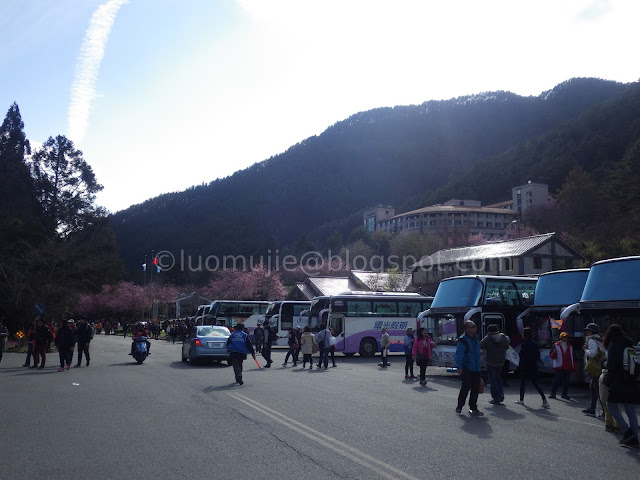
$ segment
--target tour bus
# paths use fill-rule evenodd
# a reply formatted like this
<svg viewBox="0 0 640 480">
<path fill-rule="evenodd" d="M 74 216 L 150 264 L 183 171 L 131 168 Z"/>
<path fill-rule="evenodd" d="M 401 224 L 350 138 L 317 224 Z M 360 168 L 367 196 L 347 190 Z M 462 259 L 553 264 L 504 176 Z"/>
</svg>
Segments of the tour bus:
<svg viewBox="0 0 640 480">
<path fill-rule="evenodd" d="M 561 316 L 561 321 L 568 321 L 573 313 L 579 312 L 580 322 L 574 324 L 572 330 L 568 330 L 569 336 L 577 336 L 582 335 L 584 326 L 590 323 L 594 323 L 599 326 L 600 333 L 603 338 L 607 328 L 613 323 L 620 324 L 630 338 L 636 343 L 640 340 L 640 256 L 633 256 L 600 261 L 595 263 L 591 267 L 580 301 L 564 310 Z"/>
<path fill-rule="evenodd" d="M 455 366 L 455 355 L 457 338 L 463 333 L 463 323 L 468 320 L 475 322 L 478 328 L 477 333 L 481 338 L 486 334 L 486 327 L 491 324 L 497 324 L 500 331 L 512 338 L 519 335 L 516 324 L 516 317 L 533 303 L 537 278 L 532 277 L 468 275 L 443 279 L 439 285 L 430 308 L 419 315 L 417 321 L 418 327 L 425 327 L 437 345 L 432 352 L 432 365 L 448 367 Z"/>
<path fill-rule="evenodd" d="M 582 358 L 583 331 L 584 323 L 580 315 L 576 312 L 567 316 L 567 321 L 561 321 L 561 313 L 569 306 L 580 301 L 589 272 L 588 268 L 579 269 L 561 270 L 541 274 L 536 285 L 533 306 L 529 307 L 517 317 L 518 332 L 521 334 L 524 327 L 528 327 L 532 330 L 533 336 L 540 348 L 541 358 L 544 365 L 540 368 L 540 372 L 553 373 L 552 361 L 549 356 L 552 345 L 559 340 L 559 334 L 563 331 L 571 332 L 571 336 L 575 352 L 580 362 Z M 519 351 L 520 339 L 516 338 L 512 344 Z"/>
<path fill-rule="evenodd" d="M 209 312 L 196 324 L 201 325 L 220 325 L 228 327 L 230 331 L 236 324 L 241 323 L 252 333 L 258 322 L 262 323 L 266 312 L 270 302 L 264 301 L 248 301 L 226 300 L 216 300 L 211 303 Z"/>
<path fill-rule="evenodd" d="M 318 318 L 322 324 L 325 313 L 328 320 L 327 326 L 333 329 L 337 340 L 336 351 L 349 356 L 358 353 L 362 356 L 370 357 L 380 350 L 381 328 L 386 327 L 392 341 L 389 351 L 394 352 L 402 352 L 404 336 L 408 327 L 416 329 L 416 318 L 418 313 L 429 307 L 433 298 L 414 293 L 360 292 L 351 292 L 329 297 L 326 301 L 327 308 L 319 313 Z M 313 304 L 309 320 L 313 322 Z"/>
<path fill-rule="evenodd" d="M 195 323 L 198 324 L 202 324 L 200 323 L 205 315 L 209 313 L 211 306 L 211 304 L 205 304 L 199 306 L 195 315 Z"/>
<path fill-rule="evenodd" d="M 303 316 L 302 313 L 310 308 L 311 301 L 276 301 L 270 303 L 264 316 L 264 320 L 269 322 L 270 326 L 282 337 L 273 345 L 282 346 L 287 346 L 288 342 L 286 337 L 289 328 L 295 328 L 299 326 L 303 329 L 308 323 L 308 316 Z"/>
<path fill-rule="evenodd" d="M 326 325 L 328 322 L 329 302 L 330 296 L 317 296 L 312 299 L 308 315 L 308 324 L 313 332 L 317 332 L 319 329 L 319 325 L 323 323 Z"/>
</svg>

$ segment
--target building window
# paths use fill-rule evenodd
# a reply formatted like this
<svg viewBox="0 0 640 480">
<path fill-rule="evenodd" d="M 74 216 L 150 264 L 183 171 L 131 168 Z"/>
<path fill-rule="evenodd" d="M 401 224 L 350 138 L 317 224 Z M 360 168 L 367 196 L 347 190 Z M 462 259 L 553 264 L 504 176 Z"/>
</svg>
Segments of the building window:
<svg viewBox="0 0 640 480">
<path fill-rule="evenodd" d="M 542 269 L 542 258 L 540 257 L 534 257 L 533 260 L 533 268 L 536 269 Z"/>
<path fill-rule="evenodd" d="M 484 222 L 478 221 L 477 224 L 478 227 L 482 227 L 484 226 L 483 223 Z"/>
<path fill-rule="evenodd" d="M 503 261 L 503 271 L 508 271 L 512 270 L 511 261 L 511 259 L 509 258 L 505 258 L 501 261 Z"/>
<path fill-rule="evenodd" d="M 490 228 L 492 228 L 492 222 L 487 222 L 487 225 L 486 226 Z"/>
</svg>

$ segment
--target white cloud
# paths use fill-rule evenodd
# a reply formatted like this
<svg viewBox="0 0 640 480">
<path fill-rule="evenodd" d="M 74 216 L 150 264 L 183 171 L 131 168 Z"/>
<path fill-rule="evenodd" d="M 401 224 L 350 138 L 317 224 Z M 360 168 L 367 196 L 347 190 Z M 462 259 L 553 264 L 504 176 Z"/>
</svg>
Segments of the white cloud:
<svg viewBox="0 0 640 480">
<path fill-rule="evenodd" d="M 96 96 L 95 87 L 101 62 L 103 58 L 106 44 L 118 10 L 129 0 L 111 0 L 99 6 L 92 16 L 89 27 L 86 32 L 81 48 L 81 52 L 77 64 L 72 88 L 70 104 L 68 109 L 69 137 L 79 146 L 83 141 L 86 131 L 92 102 Z"/>
</svg>

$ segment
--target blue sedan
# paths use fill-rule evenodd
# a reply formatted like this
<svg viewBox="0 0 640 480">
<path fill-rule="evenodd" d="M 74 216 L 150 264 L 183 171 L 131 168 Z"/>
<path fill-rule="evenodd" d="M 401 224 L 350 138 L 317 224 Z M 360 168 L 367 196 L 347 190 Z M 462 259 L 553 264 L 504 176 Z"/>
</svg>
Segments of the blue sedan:
<svg viewBox="0 0 640 480">
<path fill-rule="evenodd" d="M 224 360 L 231 364 L 229 355 L 226 347 L 226 343 L 230 333 L 227 327 L 221 326 L 203 326 L 194 326 L 188 336 L 183 343 L 181 357 L 183 362 L 189 361 L 192 366 L 198 361 L 204 359 L 213 360 L 217 362 Z"/>
</svg>

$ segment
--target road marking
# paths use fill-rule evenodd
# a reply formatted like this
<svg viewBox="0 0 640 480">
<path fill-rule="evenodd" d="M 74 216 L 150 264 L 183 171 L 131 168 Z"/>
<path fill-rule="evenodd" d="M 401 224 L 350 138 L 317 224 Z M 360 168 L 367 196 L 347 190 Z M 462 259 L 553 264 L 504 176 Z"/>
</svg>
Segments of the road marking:
<svg viewBox="0 0 640 480">
<path fill-rule="evenodd" d="M 388 479 L 405 478 L 409 480 L 420 480 L 405 472 L 360 451 L 350 446 L 280 413 L 258 402 L 238 393 L 228 393 L 231 397 L 269 417 L 284 426 L 299 433 L 304 436 L 349 459 L 361 466 L 366 468 Z M 388 470 L 393 474 L 374 468 L 373 464 Z"/>
</svg>

